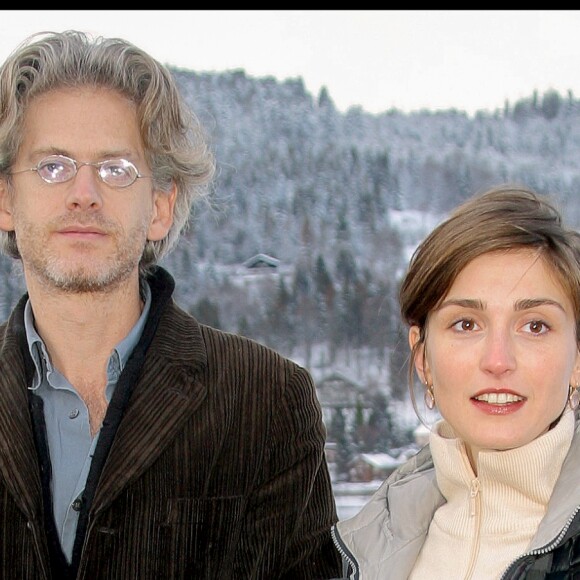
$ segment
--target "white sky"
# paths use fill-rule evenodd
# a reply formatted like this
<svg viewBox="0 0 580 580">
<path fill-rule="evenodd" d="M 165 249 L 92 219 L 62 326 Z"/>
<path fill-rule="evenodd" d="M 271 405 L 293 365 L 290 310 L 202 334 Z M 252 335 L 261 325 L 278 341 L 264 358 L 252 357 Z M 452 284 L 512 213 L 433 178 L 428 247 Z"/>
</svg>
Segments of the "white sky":
<svg viewBox="0 0 580 580">
<path fill-rule="evenodd" d="M 249 76 L 260 77 L 271 75 L 280 80 L 302 77 L 308 91 L 316 97 L 321 87 L 326 86 L 336 106 L 342 111 L 359 104 L 367 112 L 376 113 L 395 107 L 403 111 L 456 108 L 471 113 L 477 110 L 502 108 L 506 99 L 513 103 L 537 90 L 541 96 L 548 88 L 566 94 L 569 89 L 580 99 L 580 10 L 311 10 L 1 10 L 0 15 L 0 61 L 4 59 L 28 34 L 44 30 L 61 30 L 75 28 L 102 35 L 123 37 L 133 42 L 162 62 L 198 72 L 244 69 Z"/>
</svg>

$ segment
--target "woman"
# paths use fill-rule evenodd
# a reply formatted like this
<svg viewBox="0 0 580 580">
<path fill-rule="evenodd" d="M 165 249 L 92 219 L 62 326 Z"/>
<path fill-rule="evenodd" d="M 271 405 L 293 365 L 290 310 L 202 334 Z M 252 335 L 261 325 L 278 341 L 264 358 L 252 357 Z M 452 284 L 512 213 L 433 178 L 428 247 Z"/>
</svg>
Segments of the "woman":
<svg viewBox="0 0 580 580">
<path fill-rule="evenodd" d="M 431 429 L 429 444 L 391 475 L 358 514 L 333 526 L 333 539 L 344 558 L 348 578 L 360 580 L 391 579 L 463 579 L 580 578 L 580 430 L 577 417 L 580 377 L 580 247 L 577 233 L 566 229 L 554 204 L 524 187 L 492 189 L 462 204 L 418 246 L 399 290 L 402 316 L 408 324 L 412 363 L 408 379 L 413 392 L 413 368 L 423 385 L 426 408 L 438 410 L 440 417 Z M 421 417 L 413 396 L 414 408 Z"/>
</svg>

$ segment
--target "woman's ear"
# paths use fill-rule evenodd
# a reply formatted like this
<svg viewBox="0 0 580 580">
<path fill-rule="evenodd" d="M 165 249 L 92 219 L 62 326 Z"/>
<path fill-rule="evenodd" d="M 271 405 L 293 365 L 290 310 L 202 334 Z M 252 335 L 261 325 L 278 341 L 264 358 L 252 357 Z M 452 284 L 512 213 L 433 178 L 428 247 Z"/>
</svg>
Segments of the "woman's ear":
<svg viewBox="0 0 580 580">
<path fill-rule="evenodd" d="M 0 176 L 0 230 L 8 232 L 9 231 L 14 231 L 14 225 L 12 203 L 12 199 L 6 177 Z"/>
<path fill-rule="evenodd" d="M 412 355 L 414 357 L 413 362 L 418 376 L 422 383 L 425 384 L 430 380 L 425 358 L 425 348 L 424 341 L 421 340 L 421 331 L 420 326 L 412 325 L 409 330 L 408 340 Z"/>
<path fill-rule="evenodd" d="M 570 383 L 573 387 L 580 388 L 580 349 L 578 349 L 576 356 L 576 361 L 572 375 L 570 379 Z"/>
</svg>

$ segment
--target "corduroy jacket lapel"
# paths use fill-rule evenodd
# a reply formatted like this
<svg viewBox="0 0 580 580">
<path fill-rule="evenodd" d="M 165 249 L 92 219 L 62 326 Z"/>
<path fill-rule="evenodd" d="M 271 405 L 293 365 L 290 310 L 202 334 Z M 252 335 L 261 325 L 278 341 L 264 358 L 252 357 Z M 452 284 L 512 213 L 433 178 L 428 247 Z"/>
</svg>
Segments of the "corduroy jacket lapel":
<svg viewBox="0 0 580 580">
<path fill-rule="evenodd" d="M 0 350 L 0 472 L 7 488 L 13 496 L 16 503 L 31 522 L 42 522 L 42 494 L 38 462 L 28 404 L 28 382 L 22 345 L 22 340 L 25 335 L 23 323 L 23 311 L 27 296 L 21 299 L 10 319 L 1 329 L 2 342 Z"/>
<path fill-rule="evenodd" d="M 165 309 L 155 336 L 148 350 L 142 372 L 135 385 L 127 408 L 117 431 L 114 442 L 100 478 L 100 482 L 93 502 L 92 511 L 96 512 L 108 506 L 115 499 L 122 489 L 149 467 L 172 439 L 178 435 L 182 423 L 191 417 L 206 395 L 206 386 L 198 380 L 199 372 L 206 364 L 206 353 L 199 326 L 172 302 Z"/>
</svg>

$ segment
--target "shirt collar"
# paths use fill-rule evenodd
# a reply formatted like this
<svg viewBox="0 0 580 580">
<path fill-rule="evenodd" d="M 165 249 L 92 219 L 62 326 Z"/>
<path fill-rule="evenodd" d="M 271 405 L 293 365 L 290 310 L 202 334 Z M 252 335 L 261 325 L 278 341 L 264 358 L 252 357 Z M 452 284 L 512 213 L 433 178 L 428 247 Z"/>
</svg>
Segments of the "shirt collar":
<svg viewBox="0 0 580 580">
<path fill-rule="evenodd" d="M 127 336 L 115 346 L 107 365 L 108 373 L 110 368 L 118 366 L 119 372 L 122 371 L 131 353 L 139 341 L 148 316 L 152 300 L 150 287 L 148 283 L 144 283 L 141 289 L 144 302 L 144 307 L 138 320 Z M 34 325 L 34 318 L 31 305 L 29 300 L 27 300 L 24 311 L 24 322 L 28 346 L 31 355 L 35 365 L 36 371 L 34 379 L 30 389 L 34 390 L 38 388 L 45 373 L 52 371 L 52 365 L 45 345 Z M 116 359 L 116 364 L 110 365 L 112 359 Z"/>
</svg>

